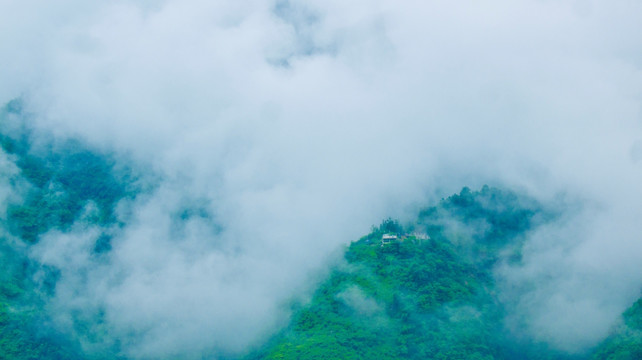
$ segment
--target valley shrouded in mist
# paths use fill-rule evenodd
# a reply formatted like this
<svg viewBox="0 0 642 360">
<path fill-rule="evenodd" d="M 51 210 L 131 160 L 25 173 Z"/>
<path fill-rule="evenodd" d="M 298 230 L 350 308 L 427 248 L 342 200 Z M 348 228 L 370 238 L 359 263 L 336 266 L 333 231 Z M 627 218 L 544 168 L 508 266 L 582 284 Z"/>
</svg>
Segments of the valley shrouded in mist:
<svg viewBox="0 0 642 360">
<path fill-rule="evenodd" d="M 279 0 L 223 1 L 126 0 L 113 2 L 0 0 L 0 264 L 0 359 L 641 359 L 642 355 L 642 41 L 642 4 L 635 1 L 567 0 L 553 1 L 427 2 Z"/>
</svg>

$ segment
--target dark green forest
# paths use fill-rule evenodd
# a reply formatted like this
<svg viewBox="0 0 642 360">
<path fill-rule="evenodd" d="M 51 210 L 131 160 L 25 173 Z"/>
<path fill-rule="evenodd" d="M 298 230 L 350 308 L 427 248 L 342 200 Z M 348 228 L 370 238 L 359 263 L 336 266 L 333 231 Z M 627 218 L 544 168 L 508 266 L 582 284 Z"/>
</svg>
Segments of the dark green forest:
<svg viewBox="0 0 642 360">
<path fill-rule="evenodd" d="M 623 314 L 623 321 L 602 344 L 582 354 L 569 355 L 509 331 L 504 324 L 506 310 L 498 297 L 492 270 L 499 262 L 520 262 L 521 247 L 528 232 L 560 216 L 533 200 L 510 191 L 484 186 L 479 192 L 465 188 L 459 193 L 421 211 L 413 223 L 403 226 L 393 219 L 385 220 L 369 234 L 346 247 L 344 260 L 317 289 L 310 302 L 296 311 L 291 324 L 262 349 L 247 359 L 545 359 L 641 359 L 642 299 Z M 396 236 L 396 240 L 383 240 L 383 235 Z"/>
<path fill-rule="evenodd" d="M 506 308 L 499 297 L 493 271 L 499 263 L 520 263 L 522 246 L 531 231 L 557 218 L 559 214 L 525 195 L 505 189 L 486 186 L 476 191 L 467 188 L 421 210 L 413 221 L 405 223 L 389 218 L 372 228 L 370 233 L 346 246 L 343 257 L 306 301 L 293 303 L 291 322 L 262 345 L 241 357 L 247 359 L 642 359 L 642 299 L 622 314 L 622 321 L 613 328 L 609 337 L 587 353 L 569 355 L 515 333 L 505 327 Z M 15 166 L 15 172 L 3 168 L 3 186 L 10 188 L 17 196 L 7 198 L 6 213 L 1 219 L 0 244 L 0 359 L 123 359 L 117 340 L 108 348 L 89 350 L 72 334 L 81 332 L 100 337 L 100 320 L 74 322 L 74 331 L 64 331 L 54 326 L 45 304 L 55 294 L 58 269 L 44 267 L 29 258 L 28 251 L 48 231 L 68 231 L 78 221 L 89 222 L 108 230 L 96 240 L 94 251 L 96 257 L 109 252 L 113 231 L 123 225 L 115 213 L 119 200 L 135 198 L 146 191 L 132 167 L 124 165 L 107 152 L 94 149 L 76 140 L 56 141 L 30 131 L 17 119 L 26 117 L 19 102 L 11 102 L 0 111 L 0 141 L 3 153 Z M 44 278 L 35 279 L 35 273 L 45 274 Z"/>
<path fill-rule="evenodd" d="M 393 219 L 386 219 L 368 235 L 352 243 L 345 251 L 345 263 L 335 270 L 314 294 L 312 301 L 296 313 L 291 325 L 255 358 L 284 359 L 304 358 L 315 359 L 339 358 L 346 359 L 376 358 L 381 359 L 525 359 L 567 358 L 541 344 L 520 343 L 502 328 L 503 310 L 494 293 L 492 269 L 497 261 L 518 261 L 519 243 L 523 234 L 548 216 L 534 201 L 518 198 L 514 193 L 486 187 L 475 193 L 467 188 L 432 207 L 424 209 L 413 224 L 403 226 Z M 515 247 L 506 260 L 498 251 L 509 246 Z M 382 238 L 384 234 L 396 236 L 395 240 L 383 243 Z M 477 224 L 465 230 L 466 223 Z"/>
<path fill-rule="evenodd" d="M 114 212 L 116 203 L 123 198 L 136 196 L 141 190 L 128 168 L 117 168 L 113 157 L 92 149 L 75 140 L 55 141 L 32 132 L 22 120 L 29 115 L 24 114 L 20 102 L 16 100 L 6 105 L 0 113 L 0 144 L 5 155 L 15 163 L 18 173 L 8 175 L 4 186 L 10 187 L 17 195 L 6 206 L 6 215 L 1 219 L 0 244 L 0 258 L 2 262 L 2 272 L 0 278 L 0 359 L 86 359 L 115 358 L 117 354 L 85 354 L 79 342 L 52 326 L 46 307 L 47 299 L 55 294 L 58 269 L 34 263 L 28 256 L 29 247 L 37 243 L 40 236 L 51 230 L 68 231 L 74 223 L 81 220 L 105 227 L 112 225 L 118 226 Z M 96 256 L 110 250 L 110 234 L 106 231 L 96 242 L 94 249 Z M 44 279 L 34 280 L 36 273 L 44 274 Z"/>
</svg>

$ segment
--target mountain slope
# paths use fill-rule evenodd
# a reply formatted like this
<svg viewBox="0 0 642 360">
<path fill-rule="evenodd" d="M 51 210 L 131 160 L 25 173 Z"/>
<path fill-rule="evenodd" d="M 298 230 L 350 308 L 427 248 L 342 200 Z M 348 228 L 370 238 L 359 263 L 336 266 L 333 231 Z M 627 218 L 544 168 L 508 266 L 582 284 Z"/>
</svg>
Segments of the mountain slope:
<svg viewBox="0 0 642 360">
<path fill-rule="evenodd" d="M 275 359 L 501 359 L 523 359 L 572 358 L 536 343 L 515 338 L 504 328 L 503 319 L 505 310 L 497 297 L 492 268 L 501 261 L 520 262 L 520 248 L 526 234 L 556 216 L 533 200 L 510 192 L 486 187 L 475 193 L 465 188 L 458 194 L 443 200 L 436 206 L 422 210 L 416 221 L 403 227 L 393 220 L 386 220 L 369 234 L 347 248 L 344 261 L 317 290 L 309 303 L 296 312 L 290 325 L 264 349 L 249 357 Z"/>
</svg>

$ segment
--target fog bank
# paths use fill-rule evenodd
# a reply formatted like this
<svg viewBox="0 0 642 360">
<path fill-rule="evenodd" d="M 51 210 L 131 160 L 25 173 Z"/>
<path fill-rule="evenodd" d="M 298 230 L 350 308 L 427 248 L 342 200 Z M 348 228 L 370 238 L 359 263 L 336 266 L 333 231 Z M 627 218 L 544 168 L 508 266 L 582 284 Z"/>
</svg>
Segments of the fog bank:
<svg viewBox="0 0 642 360">
<path fill-rule="evenodd" d="M 515 319 L 526 319 L 517 330 L 572 353 L 591 346 L 604 337 L 621 312 L 639 296 L 642 282 L 640 224 L 642 200 L 642 37 L 642 4 L 632 1 L 494 1 L 490 3 L 434 1 L 414 4 L 383 0 L 343 2 L 337 1 L 126 1 L 89 3 L 67 0 L 54 4 L 44 1 L 0 2 L 0 53 L 7 62 L 0 70 L 0 104 L 21 96 L 37 130 L 62 138 L 75 137 L 150 167 L 159 183 L 151 194 L 120 204 L 126 227 L 114 231 L 113 249 L 106 261 L 93 259 L 88 244 L 101 232 L 82 222 L 69 233 L 48 233 L 30 254 L 36 261 L 62 269 L 56 296 L 51 305 L 63 325 L 73 314 L 103 312 L 106 331 L 121 342 L 127 356 L 146 358 L 174 355 L 195 356 L 204 351 L 218 353 L 239 352 L 258 342 L 287 320 L 287 302 L 308 287 L 341 245 L 357 238 L 386 216 L 406 216 L 420 204 L 459 190 L 463 186 L 499 185 L 521 190 L 546 203 L 563 195 L 578 200 L 582 208 L 570 207 L 562 221 L 534 234 L 527 244 L 522 265 L 497 269 Z M 201 214 L 178 221 L 176 215 L 188 207 Z"/>
</svg>

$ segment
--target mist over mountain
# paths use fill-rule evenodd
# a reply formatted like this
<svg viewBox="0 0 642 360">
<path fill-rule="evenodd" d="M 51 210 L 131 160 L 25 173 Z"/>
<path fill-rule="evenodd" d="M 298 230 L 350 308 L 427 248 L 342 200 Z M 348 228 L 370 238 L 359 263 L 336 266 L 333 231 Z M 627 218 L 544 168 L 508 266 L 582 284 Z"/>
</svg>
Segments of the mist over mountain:
<svg viewBox="0 0 642 360">
<path fill-rule="evenodd" d="M 486 270 L 506 315 L 500 322 L 508 332 L 565 356 L 584 356 L 608 339 L 636 338 L 633 319 L 642 284 L 640 222 L 642 215 L 642 45 L 641 4 L 634 1 L 493 1 L 489 3 L 434 1 L 413 4 L 388 1 L 178 1 L 58 2 L 0 1 L 1 110 L 0 195 L 3 337 L 7 344 L 43 344 L 34 354 L 50 352 L 52 357 L 193 358 L 238 357 L 262 349 L 298 317 L 296 307 L 310 301 L 344 259 L 345 246 L 367 234 L 372 226 L 391 216 L 404 224 L 413 222 L 420 210 L 469 187 L 475 192 L 487 184 L 538 204 L 556 215 L 521 235 L 519 261 L 498 262 Z M 471 238 L 488 230 L 486 220 L 469 223 L 455 217 L 436 216 L 450 232 L 444 239 Z M 362 301 L 373 315 L 378 308 L 357 290 L 343 289 L 342 302 Z"/>
</svg>

